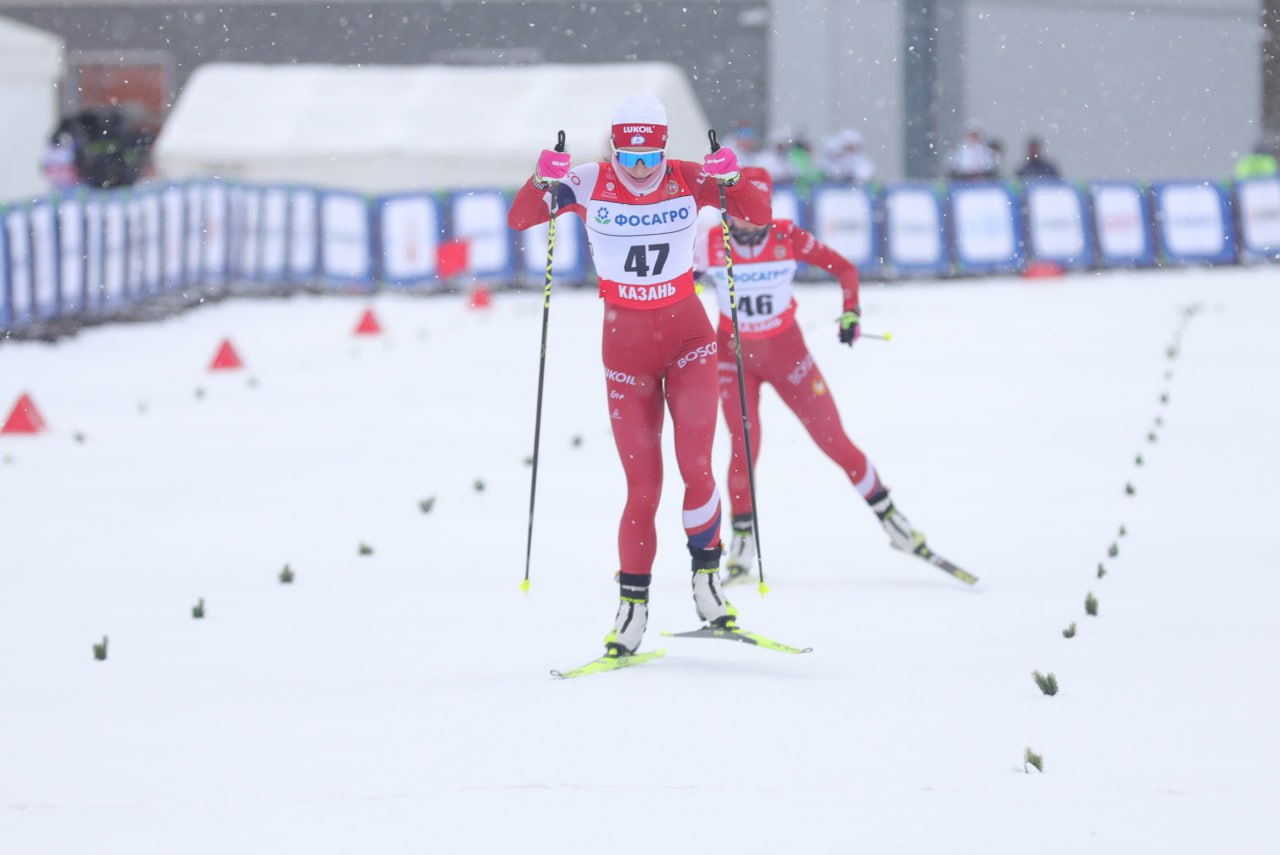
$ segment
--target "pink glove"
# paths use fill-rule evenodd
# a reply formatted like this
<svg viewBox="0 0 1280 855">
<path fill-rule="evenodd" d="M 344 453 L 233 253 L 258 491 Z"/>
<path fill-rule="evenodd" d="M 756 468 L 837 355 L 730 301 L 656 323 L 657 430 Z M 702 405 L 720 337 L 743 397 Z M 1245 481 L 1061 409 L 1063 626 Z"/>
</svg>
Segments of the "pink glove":
<svg viewBox="0 0 1280 855">
<path fill-rule="evenodd" d="M 721 147 L 716 151 L 705 156 L 704 161 L 704 172 L 723 183 L 734 183 L 740 176 L 738 160 L 735 153 L 727 147 Z"/>
<path fill-rule="evenodd" d="M 550 181 L 560 181 L 568 174 L 570 166 L 570 155 L 566 152 L 561 152 L 553 150 L 543 150 L 539 158 L 535 171 L 535 181 L 542 183 Z"/>
</svg>

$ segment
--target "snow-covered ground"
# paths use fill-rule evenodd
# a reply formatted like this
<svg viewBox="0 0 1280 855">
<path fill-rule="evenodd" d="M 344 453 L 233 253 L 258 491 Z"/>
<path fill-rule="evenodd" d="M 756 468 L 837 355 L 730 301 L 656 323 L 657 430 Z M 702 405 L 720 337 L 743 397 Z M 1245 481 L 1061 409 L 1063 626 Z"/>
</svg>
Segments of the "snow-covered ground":
<svg viewBox="0 0 1280 855">
<path fill-rule="evenodd" d="M 624 484 L 611 442 L 599 355 L 600 303 L 589 293 L 554 294 L 530 594 L 522 595 L 541 295 L 498 294 L 490 312 L 468 311 L 462 298 L 371 300 L 387 334 L 351 336 L 365 302 L 338 298 L 223 302 L 159 324 L 97 328 L 61 343 L 0 345 L 0 418 L 28 390 L 52 429 L 39 437 L 0 436 L 0 853 L 698 853 L 1268 853 L 1278 846 L 1280 583 L 1271 543 L 1280 509 L 1276 424 L 1280 409 L 1280 274 L 1271 269 L 1092 275 L 1038 285 L 1014 280 L 865 287 L 866 329 L 895 335 L 848 351 L 834 340 L 835 287 L 803 290 L 800 321 L 854 436 L 936 548 L 982 577 L 974 589 L 889 548 L 872 515 L 774 397 L 766 399 L 758 510 L 770 595 L 737 592 L 743 625 L 815 651 L 805 657 L 656 634 L 694 626 L 676 471 L 669 467 L 647 649 L 666 647 L 666 658 L 637 669 L 562 682 L 547 675 L 595 656 L 615 611 L 615 537 Z M 204 370 L 224 335 L 247 362 L 242 372 Z M 1042 695 L 1031 671 L 1054 672 L 1060 693 Z M 1024 769 L 1028 746 L 1043 756 L 1044 773 Z M 1097 595 L 1098 617 L 1084 616 L 1087 593 Z M 107 662 L 90 650 L 108 634 Z"/>
</svg>

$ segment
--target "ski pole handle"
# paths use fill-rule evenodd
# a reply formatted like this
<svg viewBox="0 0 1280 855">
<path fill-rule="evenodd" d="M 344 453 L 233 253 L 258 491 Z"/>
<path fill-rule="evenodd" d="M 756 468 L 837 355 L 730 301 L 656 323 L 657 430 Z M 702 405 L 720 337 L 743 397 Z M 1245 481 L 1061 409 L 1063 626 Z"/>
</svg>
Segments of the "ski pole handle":
<svg viewBox="0 0 1280 855">
<path fill-rule="evenodd" d="M 564 129 L 558 132 L 558 140 L 554 148 L 555 151 L 560 152 L 565 152 L 566 138 Z"/>
<path fill-rule="evenodd" d="M 709 129 L 708 134 L 710 146 L 710 152 L 714 154 L 721 147 L 718 142 L 716 132 L 714 129 Z"/>
</svg>

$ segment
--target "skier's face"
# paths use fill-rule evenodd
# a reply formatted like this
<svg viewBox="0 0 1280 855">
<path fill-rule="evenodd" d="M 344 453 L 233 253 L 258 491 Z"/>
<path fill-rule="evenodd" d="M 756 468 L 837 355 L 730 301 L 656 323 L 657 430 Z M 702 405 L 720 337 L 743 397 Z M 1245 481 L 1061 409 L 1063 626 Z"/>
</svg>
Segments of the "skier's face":
<svg viewBox="0 0 1280 855">
<path fill-rule="evenodd" d="M 629 176 L 637 181 L 642 182 L 663 166 L 663 150 L 659 148 L 647 147 L 630 147 L 616 150 L 614 159 L 616 164 Z"/>
<path fill-rule="evenodd" d="M 750 246 L 761 242 L 765 237 L 769 228 L 768 224 L 760 225 L 754 224 L 744 219 L 730 216 L 728 219 L 730 234 L 733 240 L 740 245 Z"/>
</svg>

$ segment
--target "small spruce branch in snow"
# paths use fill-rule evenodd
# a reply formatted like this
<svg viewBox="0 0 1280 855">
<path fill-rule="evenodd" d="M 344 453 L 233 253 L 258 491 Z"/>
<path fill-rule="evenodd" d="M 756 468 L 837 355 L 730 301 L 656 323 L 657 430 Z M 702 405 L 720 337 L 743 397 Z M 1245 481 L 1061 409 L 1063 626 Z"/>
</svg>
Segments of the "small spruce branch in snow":
<svg viewBox="0 0 1280 855">
<path fill-rule="evenodd" d="M 485 483 L 482 479 L 478 478 L 474 482 L 473 487 L 476 492 L 484 492 L 485 488 Z"/>
<path fill-rule="evenodd" d="M 108 638 L 105 634 L 101 642 L 93 644 L 93 654 L 96 661 L 106 661 L 108 653 Z"/>
<path fill-rule="evenodd" d="M 1086 597 L 1085 602 L 1085 609 L 1087 614 L 1091 616 L 1097 616 L 1098 612 L 1098 600 L 1092 592 L 1089 592 Z"/>
<path fill-rule="evenodd" d="M 1121 524 L 1118 531 L 1118 536 L 1122 538 L 1127 535 L 1127 531 L 1125 525 Z"/>
<path fill-rule="evenodd" d="M 1136 489 L 1131 482 L 1127 482 L 1125 488 L 1125 493 L 1130 496 L 1135 495 Z"/>
<path fill-rule="evenodd" d="M 1160 403 L 1163 405 L 1167 405 L 1169 401 L 1169 393 L 1166 391 L 1161 394 L 1160 399 Z"/>
<path fill-rule="evenodd" d="M 1157 427 L 1162 427 L 1164 424 L 1164 420 L 1162 416 L 1156 416 L 1154 420 L 1154 425 Z"/>
<path fill-rule="evenodd" d="M 1103 563 L 1099 562 L 1097 569 L 1097 578 L 1101 579 L 1108 573 Z"/>
<path fill-rule="evenodd" d="M 1144 460 L 1141 454 L 1138 454 L 1135 458 L 1135 466 L 1141 466 L 1144 464 Z"/>
<path fill-rule="evenodd" d="M 197 387 L 194 394 L 197 399 L 202 399 L 205 394 L 205 390 L 201 387 Z"/>
<path fill-rule="evenodd" d="M 1047 675 L 1043 674 L 1037 670 L 1033 672 L 1033 678 L 1043 694 L 1050 696 L 1056 695 L 1058 691 L 1058 683 L 1055 675 L 1051 672 Z"/>
<path fill-rule="evenodd" d="M 1157 443 L 1158 437 L 1155 431 L 1149 432 L 1147 437 L 1148 443 L 1152 444 Z"/>
<path fill-rule="evenodd" d="M 369 545 L 363 542 L 360 542 L 358 548 L 358 554 L 361 556 L 365 556 L 372 555 L 374 552 L 373 548 Z"/>
<path fill-rule="evenodd" d="M 581 446 L 583 443 L 583 437 L 580 435 L 573 435 L 571 442 L 572 446 L 576 448 Z"/>
<path fill-rule="evenodd" d="M 193 619 L 203 619 L 205 616 L 205 600 L 201 597 L 191 610 Z"/>
<path fill-rule="evenodd" d="M 286 563 L 279 575 L 279 580 L 281 584 L 292 584 L 294 580 L 294 574 L 289 565 Z"/>
<path fill-rule="evenodd" d="M 75 432 L 73 435 L 73 441 L 79 444 L 83 444 L 86 439 L 84 432 Z"/>
<path fill-rule="evenodd" d="M 1033 767 L 1038 771 L 1043 773 L 1043 760 L 1042 756 L 1036 753 L 1029 747 L 1025 749 L 1024 758 L 1024 770 L 1029 774 L 1029 767 Z"/>
<path fill-rule="evenodd" d="M 423 514 L 430 513 L 433 508 L 435 501 L 435 497 L 433 496 L 428 498 L 424 499 L 419 502 L 419 509 Z"/>
<path fill-rule="evenodd" d="M 1110 546 L 1108 550 L 1108 557 L 1114 558 L 1118 556 L 1118 545 L 1115 541 Z"/>
<path fill-rule="evenodd" d="M 1063 637 L 1068 639 L 1073 638 L 1076 634 L 1076 630 L 1077 626 L 1075 622 L 1072 622 L 1067 628 L 1062 631 Z"/>
</svg>

